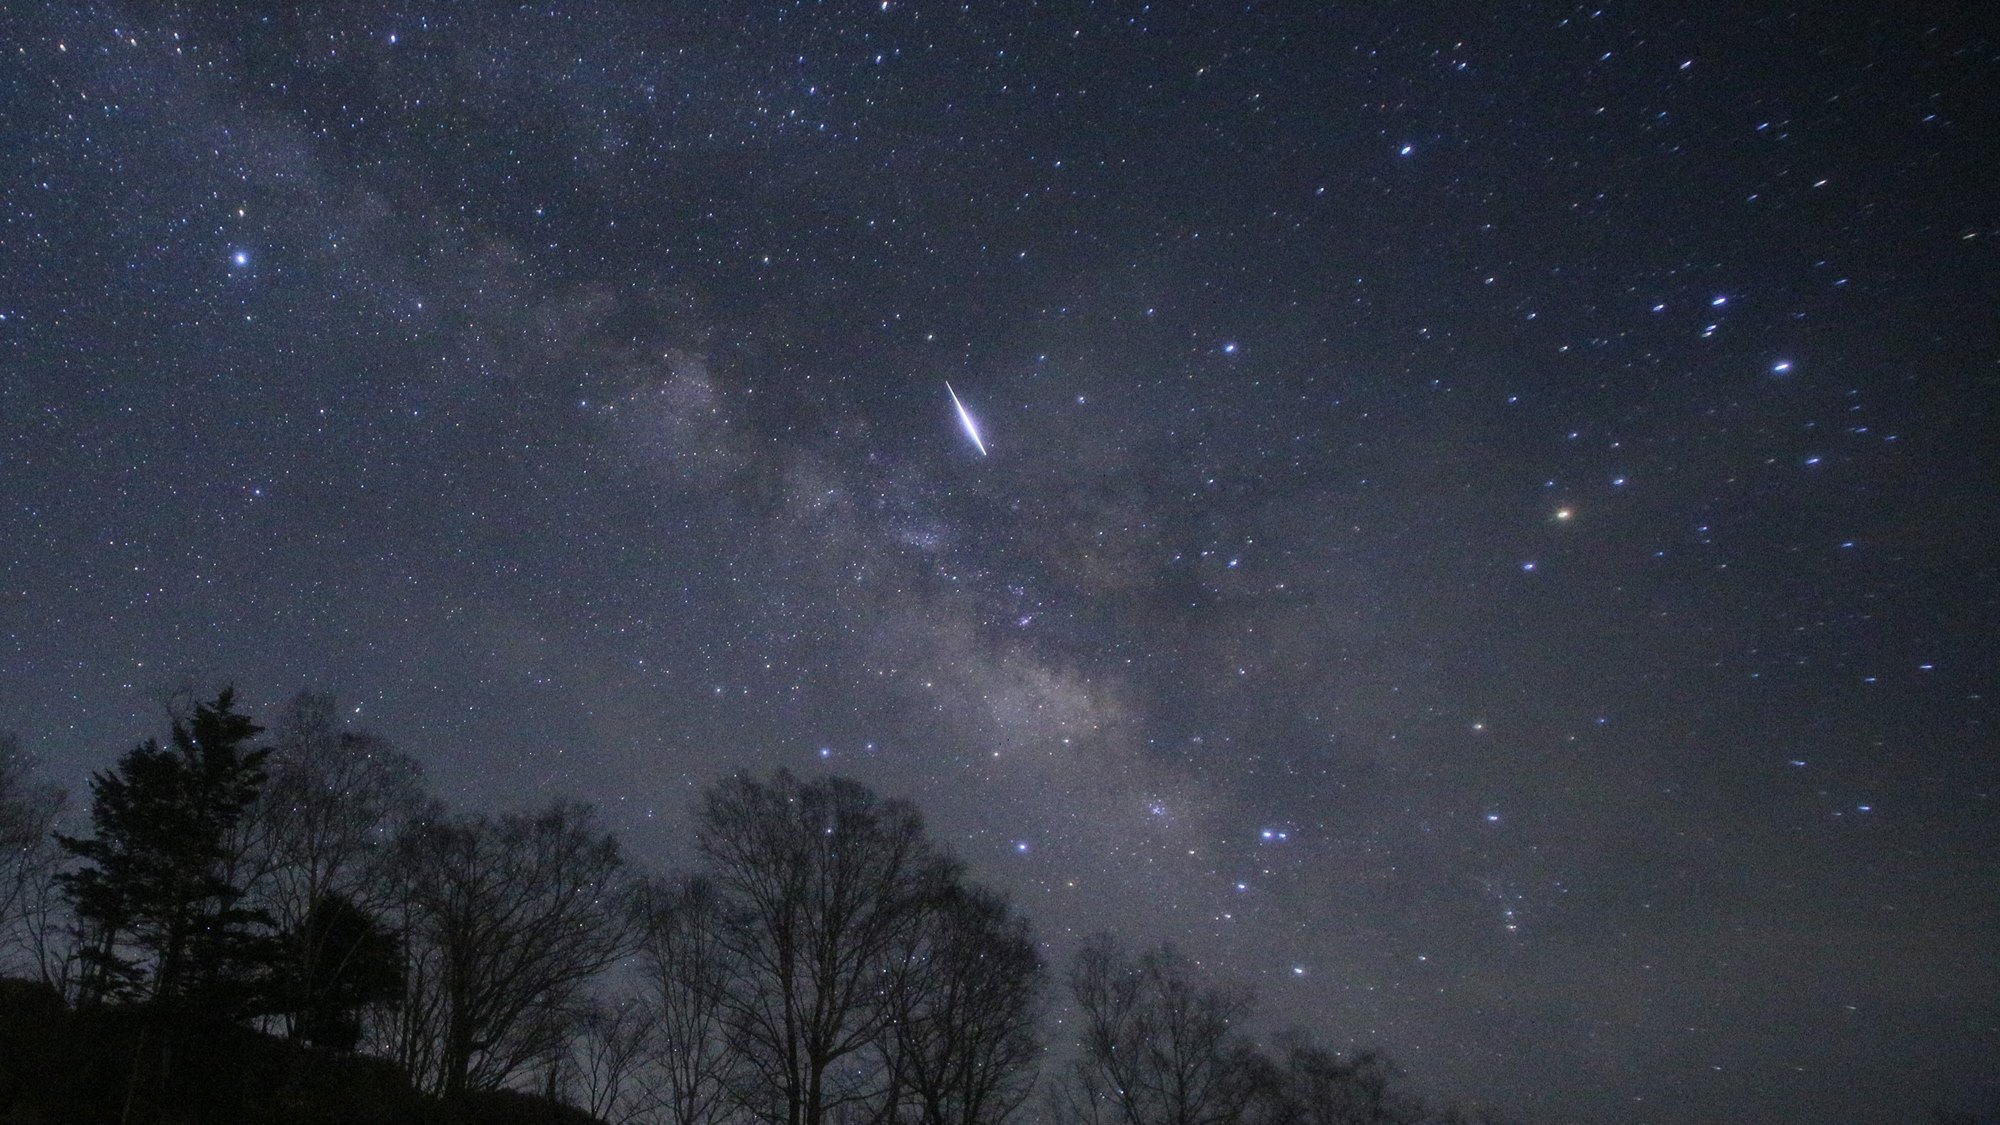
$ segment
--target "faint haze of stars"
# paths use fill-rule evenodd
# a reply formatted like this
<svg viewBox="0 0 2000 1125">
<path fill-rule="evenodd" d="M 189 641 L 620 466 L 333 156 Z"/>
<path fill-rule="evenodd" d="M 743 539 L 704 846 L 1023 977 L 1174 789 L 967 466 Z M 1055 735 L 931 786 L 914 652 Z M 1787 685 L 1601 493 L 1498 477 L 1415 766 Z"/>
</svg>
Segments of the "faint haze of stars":
<svg viewBox="0 0 2000 1125">
<path fill-rule="evenodd" d="M 338 691 L 356 721 L 420 754 L 452 802 L 498 808 L 563 791 L 598 803 L 650 864 L 684 855 L 687 802 L 730 769 L 833 769 L 913 799 L 977 874 L 1011 890 L 1057 958 L 1097 927 L 1177 946 L 1264 989 L 1264 1023 L 1386 1048 L 1422 1088 L 1557 1121 L 1895 1121 L 1932 1100 L 1993 1115 L 1995 967 L 1975 915 L 1995 895 L 1994 602 L 1992 219 L 1991 36 L 1953 12 L 1810 21 L 1758 4 L 1721 23 L 1639 10 L 1370 10 L 962 9 L 886 3 L 843 8 L 400 10 L 153 16 L 28 7 L 15 18 L 0 203 L 0 719 L 72 789 L 157 725 L 156 698 L 182 681 L 234 680 L 265 706 L 306 685 Z"/>
</svg>

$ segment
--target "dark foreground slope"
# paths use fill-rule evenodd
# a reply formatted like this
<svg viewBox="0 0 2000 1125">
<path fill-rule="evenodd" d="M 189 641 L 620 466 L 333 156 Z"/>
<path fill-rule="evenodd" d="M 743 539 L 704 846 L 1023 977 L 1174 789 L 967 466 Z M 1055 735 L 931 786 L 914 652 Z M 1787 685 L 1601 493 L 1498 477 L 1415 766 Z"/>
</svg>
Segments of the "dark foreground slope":
<svg viewBox="0 0 2000 1125">
<path fill-rule="evenodd" d="M 238 1027 L 223 1027 L 161 1043 L 162 1034 L 134 1009 L 71 1010 L 51 988 L 31 982 L 0 979 L 0 1125 L 99 1125 L 122 1122 L 149 1125 L 238 1125 L 242 1123 L 283 1122 L 301 1125 L 597 1125 L 590 1115 L 548 1099 L 510 1092 L 473 1094 L 448 1105 L 411 1089 L 401 1069 L 385 1060 L 317 1051 Z"/>
</svg>

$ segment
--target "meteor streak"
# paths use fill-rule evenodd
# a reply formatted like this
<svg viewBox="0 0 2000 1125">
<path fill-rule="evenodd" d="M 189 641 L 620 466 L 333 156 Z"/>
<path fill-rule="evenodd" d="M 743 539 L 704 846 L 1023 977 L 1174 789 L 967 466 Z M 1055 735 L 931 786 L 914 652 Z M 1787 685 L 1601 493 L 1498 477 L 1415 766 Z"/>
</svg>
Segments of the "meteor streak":
<svg viewBox="0 0 2000 1125">
<path fill-rule="evenodd" d="M 945 384 L 963 428 L 983 457 L 989 453 L 984 444 L 976 423 L 947 381 Z"/>
</svg>

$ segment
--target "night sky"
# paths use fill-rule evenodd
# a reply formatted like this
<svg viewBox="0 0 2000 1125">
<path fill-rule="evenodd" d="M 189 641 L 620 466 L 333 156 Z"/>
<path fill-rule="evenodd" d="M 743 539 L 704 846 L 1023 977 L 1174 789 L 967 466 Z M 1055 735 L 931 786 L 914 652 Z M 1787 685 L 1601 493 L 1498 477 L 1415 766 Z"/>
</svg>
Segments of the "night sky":
<svg viewBox="0 0 2000 1125">
<path fill-rule="evenodd" d="M 976 876 L 1011 890 L 1056 959 L 1096 928 L 1181 949 L 1259 989 L 1266 1025 L 1389 1050 L 1427 1096 L 1475 1099 L 1548 1122 L 1903 1121 L 1930 1102 L 2000 1112 L 2000 507 L 1993 434 L 2000 431 L 2000 41 L 1971 5 L 1745 6 L 1691 20 L 1684 6 L 890 3 L 329 7 L 307 16 L 13 5 L 0 39 L 0 720 L 71 789 L 161 725 L 164 692 L 234 681 L 262 715 L 303 686 L 337 692 L 355 721 L 415 753 L 452 804 L 497 809 L 579 794 L 652 866 L 686 861 L 691 800 L 732 769 L 835 771 L 915 801 Z"/>
</svg>

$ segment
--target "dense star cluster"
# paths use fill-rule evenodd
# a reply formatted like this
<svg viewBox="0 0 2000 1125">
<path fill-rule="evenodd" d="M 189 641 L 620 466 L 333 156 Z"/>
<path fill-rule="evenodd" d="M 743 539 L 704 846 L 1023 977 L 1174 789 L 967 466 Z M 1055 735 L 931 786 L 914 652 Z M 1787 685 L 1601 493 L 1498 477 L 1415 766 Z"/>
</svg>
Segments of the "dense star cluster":
<svg viewBox="0 0 2000 1125">
<path fill-rule="evenodd" d="M 1256 987 L 1263 1024 L 1389 1051 L 1422 1090 L 1556 1122 L 1911 1121 L 1929 1103 L 2000 1112 L 2000 750 L 1993 711 L 2000 622 L 1996 388 L 2000 39 L 1949 6 L 1834 19 L 1765 4 L 1697 20 L 1674 6 L 951 4 L 327 5 L 280 13 L 23 5 L 8 15 L 0 96 L 0 723 L 72 790 L 160 722 L 163 692 L 233 682 L 254 708 L 314 687 L 419 759 L 462 808 L 519 808 L 562 792 L 593 802 L 643 861 L 682 859 L 693 797 L 735 769 L 836 772 L 918 802 L 938 839 L 1015 898 L 1053 959 L 1106 927 Z"/>
</svg>

